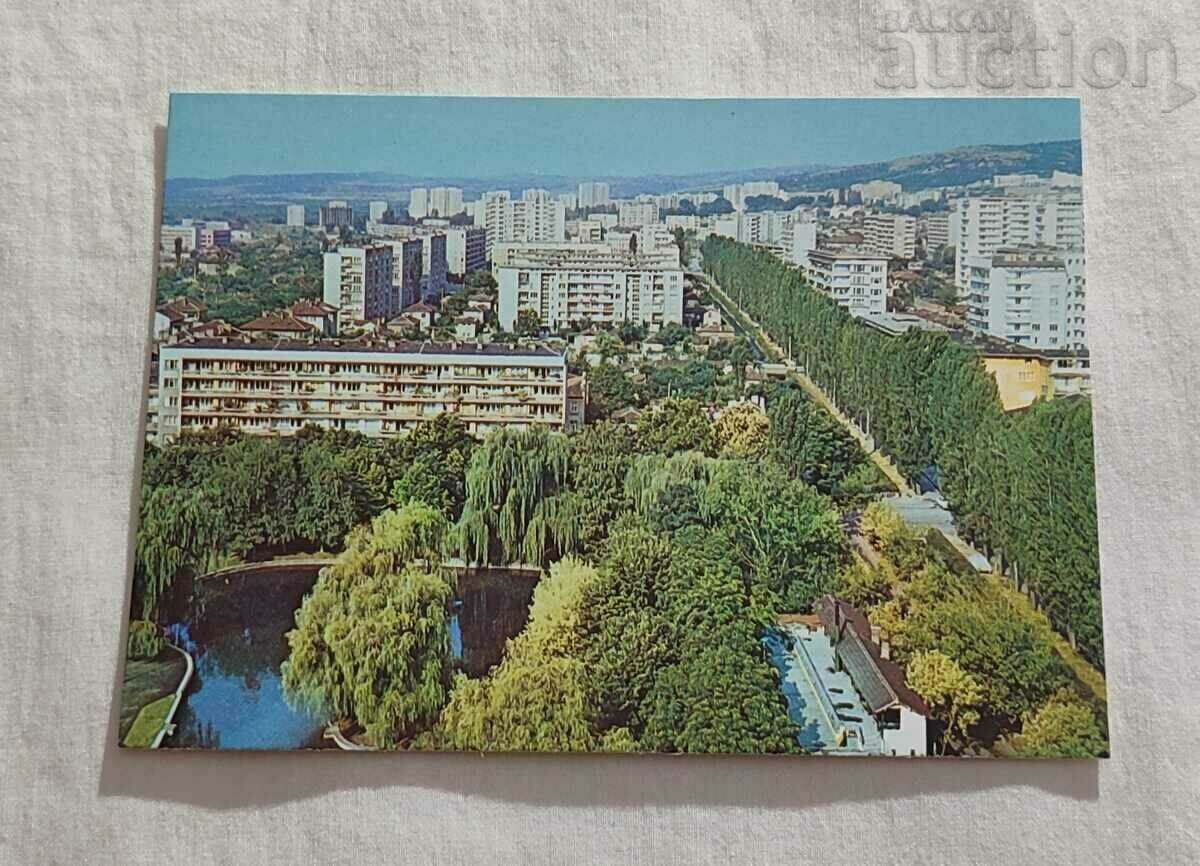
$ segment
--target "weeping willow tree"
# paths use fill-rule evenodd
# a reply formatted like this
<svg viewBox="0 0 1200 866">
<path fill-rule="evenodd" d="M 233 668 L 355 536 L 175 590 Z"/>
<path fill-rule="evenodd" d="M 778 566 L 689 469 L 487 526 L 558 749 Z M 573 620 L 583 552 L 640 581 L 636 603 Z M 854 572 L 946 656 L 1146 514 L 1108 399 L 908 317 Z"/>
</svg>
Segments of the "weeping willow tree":
<svg viewBox="0 0 1200 866">
<path fill-rule="evenodd" d="M 583 751 L 612 747 L 612 740 L 598 740 L 591 729 L 586 682 L 587 673 L 581 655 L 579 620 L 586 589 L 598 579 L 595 567 L 569 557 L 554 564 L 535 590 L 528 624 L 520 634 L 508 642 L 503 661 L 482 679 L 470 680 L 459 674 L 450 699 L 436 727 L 421 737 L 417 744 L 425 748 L 522 751 Z"/>
<path fill-rule="evenodd" d="M 504 428 L 492 432 L 472 456 L 466 475 L 467 498 L 454 535 L 460 556 L 469 563 L 482 565 L 522 562 L 541 564 L 558 555 L 574 552 L 580 546 L 582 506 L 579 496 L 565 489 L 570 463 L 570 443 L 566 436 L 539 427 L 524 430 Z"/>
<path fill-rule="evenodd" d="M 133 608 L 141 611 L 141 619 L 152 620 L 159 601 L 172 585 L 178 575 L 187 570 L 201 572 L 221 564 L 223 548 L 219 514 L 201 489 L 167 485 L 146 492 L 143 498 L 139 525 L 136 539 Z"/>
<path fill-rule="evenodd" d="M 441 512 L 415 500 L 397 510 L 381 513 L 369 526 L 353 530 L 338 561 L 326 568 L 296 615 L 296 628 L 288 633 L 289 655 L 282 668 L 285 694 L 289 702 L 335 719 L 359 723 L 372 743 L 385 748 L 401 746 L 435 722 L 449 695 L 451 650 L 448 628 L 448 609 L 454 593 L 452 574 L 441 566 L 442 546 L 449 525 Z"/>
<path fill-rule="evenodd" d="M 668 456 L 656 453 L 640 456 L 633 463 L 625 477 L 626 495 L 636 512 L 660 529 L 673 530 L 690 523 L 707 523 L 709 515 L 705 507 L 707 490 L 714 470 L 722 462 L 696 451 L 683 451 Z"/>
</svg>

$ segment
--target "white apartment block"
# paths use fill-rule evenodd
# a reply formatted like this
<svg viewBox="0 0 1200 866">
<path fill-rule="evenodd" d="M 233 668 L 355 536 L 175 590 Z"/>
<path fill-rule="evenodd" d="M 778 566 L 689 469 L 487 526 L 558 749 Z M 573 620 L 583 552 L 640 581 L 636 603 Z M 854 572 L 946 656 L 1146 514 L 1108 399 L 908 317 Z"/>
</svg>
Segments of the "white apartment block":
<svg viewBox="0 0 1200 866">
<path fill-rule="evenodd" d="M 288 205 L 286 211 L 286 225 L 290 227 L 303 227 L 305 224 L 306 216 L 305 207 L 302 205 Z"/>
<path fill-rule="evenodd" d="M 369 201 L 368 208 L 368 219 L 374 222 L 381 221 L 384 217 L 388 209 L 388 202 L 381 200 Z"/>
<path fill-rule="evenodd" d="M 913 216 L 892 214 L 873 214 L 865 217 L 863 227 L 866 246 L 870 251 L 898 258 L 910 259 L 915 256 L 916 238 L 916 220 Z"/>
<path fill-rule="evenodd" d="M 577 240 L 582 243 L 599 243 L 603 240 L 604 230 L 604 226 L 600 221 L 592 219 L 582 220 L 577 222 L 575 231 Z"/>
<path fill-rule="evenodd" d="M 200 248 L 200 227 L 193 225 L 160 225 L 160 252 L 174 254 L 175 239 L 179 239 L 181 243 L 181 252 L 187 253 Z"/>
<path fill-rule="evenodd" d="M 659 210 L 657 205 L 652 202 L 622 202 L 618 209 L 618 223 L 623 226 L 640 226 L 659 222 Z"/>
<path fill-rule="evenodd" d="M 428 190 L 428 207 L 425 216 L 447 218 L 464 212 L 463 189 L 454 187 L 436 187 Z"/>
<path fill-rule="evenodd" d="M 1032 349 L 1077 350 L 1086 349 L 1086 302 L 1081 290 L 1083 253 L 1067 253 L 1047 246 L 1026 246 L 1001 249 L 989 255 L 968 256 L 964 262 L 969 278 L 966 296 L 968 326 L 975 332 L 997 337 Z M 1065 255 L 1072 259 L 1069 267 Z"/>
<path fill-rule="evenodd" d="M 410 189 L 408 210 L 409 216 L 415 219 L 421 219 L 428 216 L 429 208 L 428 189 L 419 187 Z"/>
<path fill-rule="evenodd" d="M 577 205 L 579 209 L 607 205 L 610 201 L 610 188 L 608 183 L 600 182 L 586 182 L 578 184 L 577 193 Z"/>
<path fill-rule="evenodd" d="M 767 196 L 778 197 L 780 193 L 780 185 L 774 181 L 755 181 L 738 184 L 731 184 L 723 187 L 722 196 L 734 206 L 735 210 L 744 210 L 746 199 L 753 196 Z"/>
<path fill-rule="evenodd" d="M 761 211 L 752 213 L 738 212 L 717 216 L 713 222 L 713 233 L 736 240 L 743 243 L 765 245 L 778 245 L 783 243 L 791 226 L 800 220 L 800 211 Z"/>
<path fill-rule="evenodd" d="M 803 268 L 806 277 L 812 286 L 828 295 L 852 315 L 859 317 L 877 316 L 887 312 L 887 268 L 889 257 L 881 254 L 852 250 L 815 249 L 808 253 L 807 266 Z"/>
<path fill-rule="evenodd" d="M 521 200 L 513 200 L 507 191 L 488 192 L 483 195 L 484 225 L 487 231 L 486 241 L 488 258 L 492 258 L 495 245 L 501 243 L 524 242 L 561 242 L 566 236 L 566 210 L 564 205 L 546 190 L 524 190 Z"/>
<path fill-rule="evenodd" d="M 656 223 L 638 227 L 628 226 L 618 226 L 608 230 L 603 242 L 618 251 L 630 251 L 632 247 L 631 238 L 636 238 L 636 251 L 649 253 L 662 250 L 675 252 L 673 258 L 678 265 L 678 248 L 675 244 L 672 232 L 664 224 Z"/>
<path fill-rule="evenodd" d="M 572 211 L 578 209 L 578 197 L 576 193 L 564 193 L 558 195 L 558 199 L 564 206 L 568 210 Z"/>
<path fill-rule="evenodd" d="M 1082 198 L 1073 191 L 1059 194 L 1044 194 L 988 196 L 958 200 L 953 216 L 952 234 L 957 245 L 956 285 L 961 295 L 966 292 L 970 281 L 967 258 L 987 256 L 1007 247 L 1044 245 L 1066 250 L 1084 250 L 1084 227 Z"/>
<path fill-rule="evenodd" d="M 386 244 L 373 244 L 360 247 L 342 247 L 324 254 L 323 301 L 338 308 L 338 330 L 343 330 L 355 322 L 390 318 L 396 312 L 393 288 L 393 248 Z"/>
<path fill-rule="evenodd" d="M 468 275 L 474 271 L 485 268 L 487 264 L 487 229 L 475 226 L 447 226 L 444 230 L 446 241 L 445 254 L 448 274 L 456 280 L 461 282 Z"/>
<path fill-rule="evenodd" d="M 499 285 L 499 320 L 503 329 L 512 330 L 520 310 L 532 310 L 544 326 L 553 329 L 584 320 L 602 323 L 635 322 L 655 327 L 670 323 L 682 324 L 684 273 L 679 266 L 677 248 L 673 256 L 665 249 L 633 254 L 606 245 L 558 244 L 551 246 L 534 245 L 503 250 L 505 263 L 495 268 Z"/>
<path fill-rule="evenodd" d="M 926 252 L 930 253 L 951 243 L 950 234 L 950 217 L 946 214 L 932 214 L 924 217 L 919 221 L 924 230 L 925 246 Z"/>
<path fill-rule="evenodd" d="M 699 230 L 701 223 L 701 219 L 698 215 L 672 214 L 663 217 L 664 223 L 668 229 L 682 228 L 686 231 L 690 230 L 694 231 Z"/>
<path fill-rule="evenodd" d="M 890 201 L 898 198 L 903 192 L 902 186 L 894 182 L 883 180 L 873 180 L 865 183 L 851 184 L 850 189 L 860 194 L 864 203 L 869 203 L 879 201 Z"/>
<path fill-rule="evenodd" d="M 248 434 L 293 435 L 308 423 L 375 437 L 401 435 L 418 423 L 448 412 L 460 416 L 471 433 L 479 437 L 498 427 L 543 424 L 560 430 L 567 421 L 567 369 L 565 357 L 545 347 L 519 348 L 476 344 L 336 341 L 240 341 L 235 338 L 207 338 L 162 345 L 159 352 L 159 441 L 168 442 L 181 432 L 230 425 Z"/>
<path fill-rule="evenodd" d="M 996 187 L 1009 188 L 1030 187 L 1040 185 L 1044 181 L 1035 173 L 1011 173 L 1007 174 L 998 174 L 993 176 L 992 185 Z"/>
<path fill-rule="evenodd" d="M 793 263 L 803 267 L 808 262 L 808 254 L 817 248 L 817 223 L 810 221 L 797 221 L 791 225 L 782 240 L 786 257 Z"/>
</svg>

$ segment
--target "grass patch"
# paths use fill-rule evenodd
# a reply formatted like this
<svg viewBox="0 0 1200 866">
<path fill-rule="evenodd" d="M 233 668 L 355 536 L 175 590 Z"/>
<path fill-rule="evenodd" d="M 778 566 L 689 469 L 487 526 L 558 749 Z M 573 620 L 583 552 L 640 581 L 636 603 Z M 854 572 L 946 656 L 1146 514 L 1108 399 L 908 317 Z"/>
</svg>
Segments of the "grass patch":
<svg viewBox="0 0 1200 866">
<path fill-rule="evenodd" d="M 149 748 L 163 725 L 174 700 L 174 694 L 169 694 L 143 707 L 134 720 L 128 732 L 121 742 L 123 746 L 133 748 Z"/>
<path fill-rule="evenodd" d="M 150 660 L 127 659 L 122 684 L 119 732 L 119 741 L 124 742 L 136 719 L 143 708 L 165 697 L 172 697 L 186 671 L 186 661 L 180 653 L 167 646 Z"/>
</svg>

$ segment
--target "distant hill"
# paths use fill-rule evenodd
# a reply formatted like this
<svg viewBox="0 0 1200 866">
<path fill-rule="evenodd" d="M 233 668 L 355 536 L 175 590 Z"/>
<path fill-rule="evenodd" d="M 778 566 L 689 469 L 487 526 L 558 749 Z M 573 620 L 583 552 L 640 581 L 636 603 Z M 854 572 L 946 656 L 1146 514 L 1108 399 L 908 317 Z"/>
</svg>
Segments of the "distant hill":
<svg viewBox="0 0 1200 866">
<path fill-rule="evenodd" d="M 357 208 L 368 200 L 379 199 L 402 205 L 408 201 L 408 191 L 415 186 L 453 186 L 462 188 L 468 201 L 488 190 L 507 189 L 518 195 L 526 188 L 545 188 L 554 193 L 573 192 L 582 180 L 608 181 L 613 197 L 631 197 L 640 193 L 717 190 L 728 183 L 775 179 L 787 190 L 840 188 L 877 178 L 899 182 L 906 190 L 973 183 L 999 173 L 1035 173 L 1045 176 L 1056 170 L 1080 173 L 1081 151 L 1079 139 L 1018 145 L 965 146 L 946 151 L 851 166 L 798 166 L 739 169 L 688 174 L 649 174 L 633 177 L 575 176 L 525 173 L 485 178 L 466 176 L 418 176 L 381 172 L 242 175 L 216 179 L 170 178 L 165 183 L 164 218 L 192 215 L 222 216 L 258 214 L 281 219 L 283 204 L 302 203 L 312 206 L 330 199 L 347 199 Z"/>
<path fill-rule="evenodd" d="M 853 184 L 878 179 L 899 183 L 907 191 L 943 186 L 965 185 L 1006 173 L 1033 173 L 1046 177 L 1055 170 L 1081 174 L 1081 141 L 1075 139 L 1017 145 L 988 145 L 966 146 L 940 152 L 900 158 L 888 161 L 841 167 L 813 169 L 781 175 L 775 179 L 788 190 L 843 188 Z"/>
<path fill-rule="evenodd" d="M 215 179 L 193 178 L 168 178 L 165 183 L 165 211 L 210 210 L 214 208 L 269 207 L 293 202 L 314 204 L 329 199 L 346 199 L 356 204 L 376 198 L 397 203 L 407 202 L 409 190 L 414 187 L 452 186 L 462 188 L 468 201 L 489 190 L 508 189 L 516 195 L 527 188 L 544 188 L 556 194 L 575 191 L 580 182 L 593 180 L 609 182 L 613 197 L 631 197 L 637 194 L 720 189 L 723 184 L 751 180 L 766 180 L 782 174 L 814 170 L 813 166 L 784 167 L 743 169 L 689 174 L 649 174 L 633 177 L 573 176 L 530 173 L 484 178 L 465 176 L 417 176 L 380 172 L 241 175 Z"/>
</svg>

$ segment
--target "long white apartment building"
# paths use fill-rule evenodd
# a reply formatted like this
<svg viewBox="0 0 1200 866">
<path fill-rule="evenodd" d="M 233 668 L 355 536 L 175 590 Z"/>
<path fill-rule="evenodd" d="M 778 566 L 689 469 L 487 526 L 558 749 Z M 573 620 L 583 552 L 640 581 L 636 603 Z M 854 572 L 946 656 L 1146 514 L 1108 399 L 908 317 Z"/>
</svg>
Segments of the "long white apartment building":
<svg viewBox="0 0 1200 866">
<path fill-rule="evenodd" d="M 173 253 L 175 241 L 179 240 L 181 244 L 181 252 L 188 253 L 200 248 L 200 230 L 198 226 L 192 225 L 160 225 L 160 251 L 166 253 Z"/>
<path fill-rule="evenodd" d="M 625 226 L 640 226 L 659 222 L 659 209 L 657 204 L 650 202 L 633 201 L 635 202 L 622 202 L 618 208 L 618 224 Z"/>
<path fill-rule="evenodd" d="M 344 246 L 335 251 L 325 252 L 323 262 L 323 299 L 325 303 L 338 308 L 338 327 L 342 330 L 355 322 L 389 318 L 397 312 L 395 294 L 393 290 L 393 248 L 387 244 L 370 244 L 365 246 Z"/>
<path fill-rule="evenodd" d="M 964 264 L 970 277 L 965 299 L 967 306 L 966 323 L 973 332 L 1001 338 L 1015 344 L 1033 349 L 1080 350 L 1087 348 L 1085 289 L 1082 276 L 1083 254 L 1044 246 L 1001 248 L 992 254 L 966 257 Z"/>
<path fill-rule="evenodd" d="M 782 211 L 738 212 L 717 216 L 713 221 L 713 233 L 748 244 L 779 245 L 784 243 L 792 225 L 802 221 L 806 218 L 802 210 Z"/>
<path fill-rule="evenodd" d="M 739 184 L 730 184 L 723 187 L 722 194 L 725 199 L 731 203 L 736 210 L 743 210 L 746 205 L 746 199 L 755 196 L 766 196 L 779 197 L 781 190 L 779 184 L 775 181 L 752 181 Z"/>
<path fill-rule="evenodd" d="M 520 348 L 472 343 L 424 343 L 389 341 L 248 341 L 232 337 L 185 340 L 161 346 L 159 353 L 158 439 L 167 442 L 183 431 L 229 425 L 249 434 L 293 435 L 307 424 L 358 432 L 372 437 L 400 435 L 418 423 L 449 411 L 461 417 L 470 432 L 480 437 L 496 427 L 543 424 L 561 430 L 567 422 L 567 367 L 565 357 L 545 347 Z"/>
<path fill-rule="evenodd" d="M 679 264 L 677 248 L 662 248 L 634 254 L 605 244 L 556 244 L 498 248 L 498 262 L 493 264 L 499 285 L 499 318 L 501 326 L 512 331 L 521 309 L 535 312 L 543 326 L 553 329 L 584 320 L 607 323 L 632 321 L 654 327 L 670 323 L 682 324 L 684 272 Z"/>
<path fill-rule="evenodd" d="M 916 218 L 911 216 L 898 214 L 872 214 L 865 217 L 863 227 L 866 246 L 870 251 L 898 258 L 910 259 L 915 256 L 916 246 Z"/>
<path fill-rule="evenodd" d="M 851 249 L 814 249 L 808 253 L 806 266 L 802 268 L 810 285 L 828 295 L 853 316 L 870 317 L 884 314 L 887 310 L 887 270 L 889 255 Z"/>
<path fill-rule="evenodd" d="M 849 190 L 859 193 L 864 203 L 879 201 L 891 201 L 899 198 L 903 192 L 902 186 L 895 182 L 884 180 L 873 180 L 868 182 L 852 184 Z"/>
<path fill-rule="evenodd" d="M 1063 250 L 1083 251 L 1085 237 L 1082 199 L 1078 192 L 1068 191 L 1059 193 L 1040 193 L 977 197 L 959 200 L 952 215 L 951 239 L 957 246 L 956 287 L 964 295 L 971 282 L 967 258 L 991 255 L 1004 247 L 1049 245 Z"/>
</svg>

